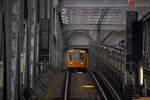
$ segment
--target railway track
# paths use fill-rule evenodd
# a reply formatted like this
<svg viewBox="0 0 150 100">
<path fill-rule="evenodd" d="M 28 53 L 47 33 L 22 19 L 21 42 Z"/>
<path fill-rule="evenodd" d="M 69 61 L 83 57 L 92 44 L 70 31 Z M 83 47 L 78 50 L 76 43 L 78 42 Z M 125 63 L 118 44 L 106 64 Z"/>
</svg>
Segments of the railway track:
<svg viewBox="0 0 150 100">
<path fill-rule="evenodd" d="M 105 93 L 100 84 L 98 80 L 93 72 L 88 72 L 90 73 L 93 80 L 97 88 L 98 94 L 101 99 L 102 100 L 108 100 L 108 99 Z"/>
<path fill-rule="evenodd" d="M 63 100 L 69 100 L 69 92 L 70 88 L 69 90 L 70 86 L 69 87 L 70 83 L 70 72 L 67 72 L 65 79 L 66 77 L 65 81 L 66 80 L 64 85 L 65 85 L 64 89 L 64 93 L 61 94 L 64 94 L 64 96 Z"/>
<path fill-rule="evenodd" d="M 82 73 L 84 74 L 79 74 L 75 73 L 67 72 L 65 78 L 64 84 L 64 88 L 62 92 L 63 98 L 63 100 L 110 100 L 107 96 L 108 96 L 103 89 L 104 87 L 101 86 L 101 83 L 99 83 L 99 80 L 98 80 L 96 75 L 92 72 Z M 84 85 L 91 85 L 95 87 L 93 88 L 85 88 L 81 87 Z M 112 100 L 114 99 L 110 99 Z"/>
<path fill-rule="evenodd" d="M 62 72 L 64 73 L 59 73 L 53 77 L 52 82 L 49 88 L 46 93 L 42 94 L 41 95 L 39 100 L 121 100 L 117 94 L 112 88 L 109 83 L 107 86 L 108 82 L 104 80 L 107 80 L 102 77 L 104 76 L 100 74 L 95 72 L 74 73 L 72 72 Z"/>
</svg>

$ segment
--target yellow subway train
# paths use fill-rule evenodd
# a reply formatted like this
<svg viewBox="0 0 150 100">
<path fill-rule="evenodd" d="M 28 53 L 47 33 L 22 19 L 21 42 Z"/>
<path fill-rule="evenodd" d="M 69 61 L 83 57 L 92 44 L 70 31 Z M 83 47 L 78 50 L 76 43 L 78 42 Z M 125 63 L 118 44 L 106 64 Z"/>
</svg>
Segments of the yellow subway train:
<svg viewBox="0 0 150 100">
<path fill-rule="evenodd" d="M 70 69 L 86 69 L 86 68 L 88 64 L 88 55 L 87 51 L 82 50 L 78 49 L 70 49 L 72 50 L 68 50 L 67 55 L 68 59 L 67 64 L 67 68 Z"/>
</svg>

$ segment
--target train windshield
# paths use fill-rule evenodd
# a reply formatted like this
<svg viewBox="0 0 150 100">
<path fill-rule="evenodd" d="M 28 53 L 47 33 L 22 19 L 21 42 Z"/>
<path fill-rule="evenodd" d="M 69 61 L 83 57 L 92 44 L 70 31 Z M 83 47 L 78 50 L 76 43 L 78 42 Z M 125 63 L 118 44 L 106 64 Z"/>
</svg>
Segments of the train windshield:
<svg viewBox="0 0 150 100">
<path fill-rule="evenodd" d="M 71 53 L 70 56 L 70 60 L 77 60 L 82 59 L 83 61 L 84 57 L 84 54 L 80 53 Z"/>
</svg>

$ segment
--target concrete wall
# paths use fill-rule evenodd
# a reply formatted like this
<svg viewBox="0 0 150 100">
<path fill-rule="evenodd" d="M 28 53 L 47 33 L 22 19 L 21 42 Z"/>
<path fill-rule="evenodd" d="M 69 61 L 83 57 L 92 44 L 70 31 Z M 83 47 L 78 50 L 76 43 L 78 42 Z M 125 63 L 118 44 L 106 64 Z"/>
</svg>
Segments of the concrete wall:
<svg viewBox="0 0 150 100">
<path fill-rule="evenodd" d="M 85 45 L 89 45 L 89 42 L 92 41 L 97 41 L 97 31 L 85 31 L 81 30 L 83 31 L 73 31 L 73 33 L 71 33 L 71 31 L 66 32 L 68 33 L 64 33 L 65 41 L 66 44 L 69 45 L 74 45 L 75 47 Z M 100 41 L 103 41 L 103 43 L 109 45 L 113 45 L 118 46 L 118 44 L 121 40 L 125 40 L 126 38 L 126 32 L 124 31 L 112 31 L 104 30 L 100 32 Z M 70 36 L 68 36 L 68 34 L 73 34 Z M 113 32 L 112 33 L 112 34 L 109 33 Z M 107 35 L 110 34 L 109 36 Z"/>
<path fill-rule="evenodd" d="M 98 33 L 97 29 L 98 31 L 98 26 L 96 25 L 89 25 L 85 24 L 87 25 L 64 25 L 64 34 L 63 32 L 64 36 L 65 42 L 67 45 L 88 45 L 90 41 L 97 41 L 98 37 L 97 33 L 98 34 L 99 34 L 99 41 L 103 41 L 104 44 L 111 45 L 118 45 L 118 42 L 121 40 L 125 40 L 126 38 L 126 31 L 125 33 L 126 28 L 125 25 L 101 25 L 101 28 L 99 33 Z"/>
<path fill-rule="evenodd" d="M 64 40 L 66 45 L 69 46 L 76 46 L 74 47 L 81 46 L 88 46 L 90 41 L 96 41 L 97 37 L 96 39 L 97 35 L 97 33 L 93 31 L 86 31 L 80 30 L 82 31 L 73 30 L 75 31 L 70 31 L 66 32 L 62 35 L 64 35 Z"/>
</svg>

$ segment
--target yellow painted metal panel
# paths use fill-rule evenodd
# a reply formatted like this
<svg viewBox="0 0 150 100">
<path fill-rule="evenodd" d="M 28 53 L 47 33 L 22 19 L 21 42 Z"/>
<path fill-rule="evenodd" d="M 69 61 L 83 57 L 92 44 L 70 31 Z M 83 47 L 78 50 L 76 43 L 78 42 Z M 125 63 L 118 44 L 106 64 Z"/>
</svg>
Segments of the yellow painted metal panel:
<svg viewBox="0 0 150 100">
<path fill-rule="evenodd" d="M 143 97 L 136 99 L 137 98 L 133 98 L 133 100 L 150 100 L 150 97 Z"/>
<path fill-rule="evenodd" d="M 88 60 L 87 56 L 88 58 L 88 53 L 87 55 L 86 51 L 81 50 L 77 50 L 73 49 L 75 50 L 68 50 L 68 62 L 67 67 L 70 68 L 85 68 L 87 65 L 88 61 L 86 60 Z M 79 53 L 80 55 L 80 53 L 84 54 L 84 58 L 82 61 L 81 59 L 75 60 L 74 59 L 70 60 L 69 55 L 73 53 Z"/>
</svg>

